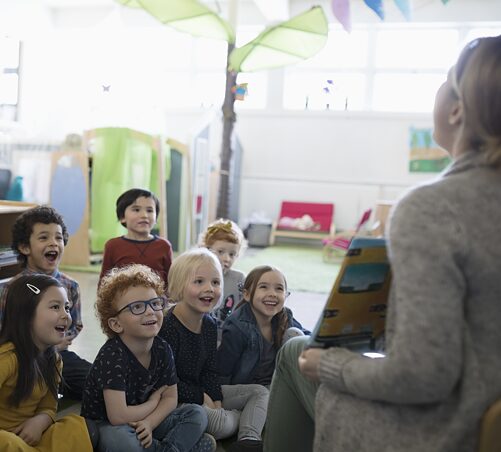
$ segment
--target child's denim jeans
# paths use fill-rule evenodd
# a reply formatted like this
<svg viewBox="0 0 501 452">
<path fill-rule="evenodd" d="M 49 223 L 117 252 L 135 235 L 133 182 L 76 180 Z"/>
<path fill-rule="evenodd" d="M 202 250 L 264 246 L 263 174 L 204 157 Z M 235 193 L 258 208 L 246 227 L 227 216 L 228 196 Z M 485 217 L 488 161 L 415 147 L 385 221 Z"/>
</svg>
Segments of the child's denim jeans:
<svg viewBox="0 0 501 452">
<path fill-rule="evenodd" d="M 127 424 L 114 426 L 107 422 L 98 422 L 99 432 L 99 440 L 98 451 L 103 452 L 187 452 L 196 450 L 195 446 L 204 432 L 207 426 L 207 417 L 204 409 L 202 406 L 191 404 L 184 404 L 173 411 L 161 422 L 153 432 L 153 443 L 148 449 L 144 449 L 137 438 L 135 430 Z"/>
</svg>

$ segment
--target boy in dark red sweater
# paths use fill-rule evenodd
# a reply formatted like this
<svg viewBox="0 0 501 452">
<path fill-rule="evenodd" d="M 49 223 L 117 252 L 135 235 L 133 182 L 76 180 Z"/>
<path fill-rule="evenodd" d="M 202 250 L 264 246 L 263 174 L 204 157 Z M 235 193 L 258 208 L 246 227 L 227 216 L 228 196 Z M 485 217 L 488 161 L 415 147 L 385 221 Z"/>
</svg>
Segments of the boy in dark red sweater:
<svg viewBox="0 0 501 452">
<path fill-rule="evenodd" d="M 127 233 L 123 236 L 110 239 L 105 245 L 100 281 L 108 271 L 115 267 L 121 267 L 133 263 L 147 265 L 161 277 L 167 290 L 167 277 L 172 261 L 172 248 L 170 243 L 165 239 L 151 233 L 156 223 L 160 209 L 159 200 L 152 192 L 142 189 L 130 189 L 119 196 L 116 202 L 116 212 L 118 220 L 127 229 Z"/>
</svg>

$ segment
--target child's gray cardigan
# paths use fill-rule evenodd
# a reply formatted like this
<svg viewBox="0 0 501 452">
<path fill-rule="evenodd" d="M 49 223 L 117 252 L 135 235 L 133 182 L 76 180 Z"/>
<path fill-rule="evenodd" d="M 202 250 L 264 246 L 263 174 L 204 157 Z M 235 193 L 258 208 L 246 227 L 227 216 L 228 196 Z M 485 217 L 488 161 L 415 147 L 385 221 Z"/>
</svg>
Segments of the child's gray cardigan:
<svg viewBox="0 0 501 452">
<path fill-rule="evenodd" d="M 316 423 L 315 452 L 472 452 L 476 450 L 480 418 L 489 405 L 501 396 L 501 171 L 486 167 L 477 153 L 468 153 L 456 161 L 439 179 L 411 191 L 398 204 L 392 216 L 389 233 L 389 251 L 393 274 L 393 280 L 387 324 L 387 357 L 383 359 L 369 359 L 343 349 L 333 348 L 326 352 L 320 366 L 321 384 L 316 399 Z"/>
</svg>

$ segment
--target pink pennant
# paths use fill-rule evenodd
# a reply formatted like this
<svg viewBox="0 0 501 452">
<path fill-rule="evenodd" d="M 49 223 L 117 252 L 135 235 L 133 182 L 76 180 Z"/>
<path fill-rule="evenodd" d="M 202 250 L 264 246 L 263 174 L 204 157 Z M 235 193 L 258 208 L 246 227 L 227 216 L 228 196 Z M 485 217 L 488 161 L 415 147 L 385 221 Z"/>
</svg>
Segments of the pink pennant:
<svg viewBox="0 0 501 452">
<path fill-rule="evenodd" d="M 334 15 L 348 33 L 351 32 L 352 26 L 351 21 L 351 17 L 349 0 L 332 0 L 332 10 Z"/>
<path fill-rule="evenodd" d="M 407 21 L 411 21 L 411 7 L 410 0 L 394 0 L 394 1 L 396 5 L 399 9 L 404 17 Z"/>
</svg>

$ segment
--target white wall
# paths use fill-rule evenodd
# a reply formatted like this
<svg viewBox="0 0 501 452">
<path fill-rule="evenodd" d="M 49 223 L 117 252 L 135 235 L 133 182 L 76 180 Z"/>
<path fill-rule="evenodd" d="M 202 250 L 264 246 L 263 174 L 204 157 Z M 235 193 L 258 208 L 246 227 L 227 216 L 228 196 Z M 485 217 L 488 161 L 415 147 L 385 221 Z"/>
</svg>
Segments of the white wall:
<svg viewBox="0 0 501 452">
<path fill-rule="evenodd" d="M 326 111 L 314 113 L 251 114 L 243 112 L 238 118 L 237 129 L 244 147 L 244 157 L 241 199 L 241 218 L 246 218 L 254 211 L 263 210 L 275 220 L 278 214 L 281 200 L 319 202 L 333 202 L 335 206 L 335 223 L 340 228 L 352 228 L 362 211 L 375 205 L 377 200 L 394 199 L 406 188 L 431 176 L 408 173 L 409 126 L 430 127 L 431 119 L 425 116 L 360 114 L 350 113 L 345 114 Z"/>
</svg>

